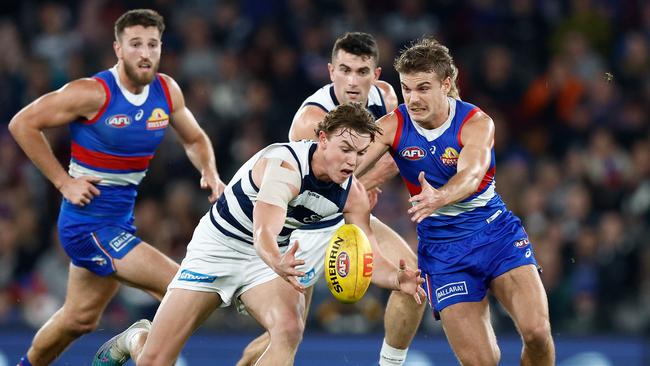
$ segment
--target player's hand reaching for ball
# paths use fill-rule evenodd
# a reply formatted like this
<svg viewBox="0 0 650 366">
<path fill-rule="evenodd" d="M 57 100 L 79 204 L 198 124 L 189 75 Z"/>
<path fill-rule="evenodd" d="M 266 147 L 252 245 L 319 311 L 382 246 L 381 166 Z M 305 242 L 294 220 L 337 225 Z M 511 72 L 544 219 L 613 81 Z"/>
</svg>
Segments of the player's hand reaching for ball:
<svg viewBox="0 0 650 366">
<path fill-rule="evenodd" d="M 101 181 L 101 178 L 87 175 L 84 175 L 77 178 L 70 178 L 63 182 L 59 189 L 64 198 L 73 204 L 82 207 L 90 203 L 94 197 L 100 195 L 100 190 L 94 185 Z"/>
<path fill-rule="evenodd" d="M 296 240 L 292 246 L 281 256 L 279 261 L 272 266 L 272 269 L 282 278 L 294 287 L 298 291 L 302 293 L 306 289 L 299 283 L 298 278 L 304 276 L 305 273 L 296 269 L 297 266 L 303 265 L 306 261 L 295 258 L 295 254 L 299 246 Z"/>
<path fill-rule="evenodd" d="M 400 258 L 396 279 L 396 288 L 405 293 L 413 296 L 417 304 L 421 304 L 423 299 L 426 299 L 426 293 L 421 286 L 424 282 L 424 280 L 421 276 L 421 272 L 419 269 L 415 271 L 406 267 L 405 260 Z"/>
</svg>

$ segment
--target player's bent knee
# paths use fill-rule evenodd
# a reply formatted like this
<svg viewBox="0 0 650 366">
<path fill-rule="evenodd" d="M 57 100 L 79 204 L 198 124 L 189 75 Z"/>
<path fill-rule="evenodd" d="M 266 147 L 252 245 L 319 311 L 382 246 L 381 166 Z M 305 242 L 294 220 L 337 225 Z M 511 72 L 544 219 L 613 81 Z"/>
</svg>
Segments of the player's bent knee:
<svg viewBox="0 0 650 366">
<path fill-rule="evenodd" d="M 290 319 L 286 319 L 286 321 L 282 321 L 277 324 L 271 329 L 269 331 L 271 338 L 271 342 L 276 342 L 285 343 L 292 346 L 297 346 L 301 341 L 303 336 L 304 330 L 304 322 L 301 321 L 300 317 L 293 317 Z"/>
<path fill-rule="evenodd" d="M 520 326 L 521 331 L 523 340 L 527 347 L 534 349 L 544 349 L 550 340 L 551 334 L 550 325 L 548 321 L 543 321 L 530 325 Z"/>
<path fill-rule="evenodd" d="M 63 319 L 63 327 L 66 332 L 75 336 L 80 336 L 91 332 L 95 330 L 98 326 L 100 318 L 99 316 L 89 315 L 84 315 L 80 314 L 78 315 L 68 316 Z"/>
</svg>

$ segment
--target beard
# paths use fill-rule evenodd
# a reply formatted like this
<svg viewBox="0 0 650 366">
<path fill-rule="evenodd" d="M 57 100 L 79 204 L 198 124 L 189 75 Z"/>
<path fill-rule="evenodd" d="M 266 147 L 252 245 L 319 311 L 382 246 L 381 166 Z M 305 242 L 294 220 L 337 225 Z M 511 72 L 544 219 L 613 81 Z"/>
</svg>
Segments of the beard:
<svg viewBox="0 0 650 366">
<path fill-rule="evenodd" d="M 140 86 L 146 86 L 152 82 L 156 74 L 158 69 L 159 63 L 152 63 L 151 68 L 147 72 L 143 73 L 139 73 L 137 65 L 133 65 L 127 62 L 123 62 L 125 72 L 128 78 L 135 83 Z"/>
</svg>

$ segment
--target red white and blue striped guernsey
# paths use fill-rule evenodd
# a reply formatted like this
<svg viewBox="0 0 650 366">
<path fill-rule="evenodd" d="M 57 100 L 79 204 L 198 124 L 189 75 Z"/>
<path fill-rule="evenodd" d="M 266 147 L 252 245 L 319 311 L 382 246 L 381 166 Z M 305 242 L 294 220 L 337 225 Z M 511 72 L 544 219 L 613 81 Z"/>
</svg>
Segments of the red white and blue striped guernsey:
<svg viewBox="0 0 650 366">
<path fill-rule="evenodd" d="M 404 104 L 400 105 L 395 111 L 398 118 L 398 127 L 390 151 L 400 171 L 402 177 L 411 195 L 420 194 L 421 188 L 418 179 L 419 172 L 424 170 L 427 181 L 435 188 L 443 186 L 457 171 L 457 162 L 462 146 L 460 139 L 461 130 L 465 122 L 471 118 L 479 109 L 474 105 L 448 97 L 450 105 L 449 117 L 440 127 L 429 130 L 423 128 L 411 120 Z M 490 165 L 477 191 L 465 200 L 439 209 L 420 223 L 417 229 L 419 240 L 435 242 L 461 239 L 478 231 L 506 210 L 505 205 L 495 189 L 495 162 L 494 149 L 492 149 Z"/>
<path fill-rule="evenodd" d="M 103 179 L 98 185 L 101 194 L 84 207 L 76 206 L 64 199 L 61 208 L 61 214 L 76 213 L 85 216 L 121 216 L 132 215 L 138 185 L 145 176 L 150 162 L 167 129 L 173 108 L 168 87 L 164 79 L 158 73 L 152 83 L 146 86 L 140 94 L 132 94 L 120 84 L 116 67 L 96 74 L 94 78 L 100 82 L 106 93 L 106 99 L 101 109 L 92 120 L 81 119 L 71 123 L 71 158 L 68 173 L 75 178 L 84 175 L 91 175 Z"/>
</svg>

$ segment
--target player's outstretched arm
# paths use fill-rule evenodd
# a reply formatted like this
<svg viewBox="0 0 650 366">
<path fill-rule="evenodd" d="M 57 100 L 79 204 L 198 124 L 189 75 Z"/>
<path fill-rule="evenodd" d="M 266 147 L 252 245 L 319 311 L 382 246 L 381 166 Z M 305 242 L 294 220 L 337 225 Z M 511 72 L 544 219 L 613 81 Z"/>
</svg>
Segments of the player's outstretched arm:
<svg viewBox="0 0 650 366">
<path fill-rule="evenodd" d="M 211 193 L 209 197 L 209 202 L 214 203 L 223 192 L 225 185 L 221 180 L 217 171 L 214 151 L 211 143 L 207 135 L 199 125 L 192 113 L 185 104 L 184 97 L 180 88 L 176 82 L 169 76 L 161 74 L 169 87 L 172 103 L 171 125 L 177 133 L 191 162 L 201 174 L 201 180 L 200 184 L 202 189 L 210 189 Z"/>
<path fill-rule="evenodd" d="M 305 276 L 303 272 L 299 271 L 294 267 L 304 264 L 304 260 L 296 259 L 295 254 L 298 248 L 298 242 L 294 243 L 290 249 L 282 255 L 278 247 L 277 238 L 283 227 L 286 217 L 288 202 L 298 195 L 301 182 L 301 178 L 297 169 L 285 161 L 278 158 L 261 159 L 254 167 L 252 174 L 254 183 L 260 188 L 253 211 L 253 239 L 255 250 L 262 260 L 282 278 L 291 284 L 297 291 L 304 292 L 304 287 L 298 281 L 297 277 Z"/>
<path fill-rule="evenodd" d="M 484 113 L 479 111 L 464 124 L 460 137 L 462 146 L 457 165 L 457 173 L 449 179 L 448 183 L 437 189 L 433 188 L 426 180 L 423 171 L 418 177 L 423 190 L 419 195 L 412 196 L 409 200 L 413 205 L 407 212 L 412 215 L 412 221 L 420 222 L 439 208 L 461 201 L 476 192 L 488 169 L 491 157 L 491 150 L 494 140 L 494 124 L 491 118 Z"/>
<path fill-rule="evenodd" d="M 43 131 L 49 128 L 66 125 L 80 118 L 91 120 L 99 112 L 106 101 L 107 95 L 99 81 L 89 78 L 85 78 L 70 82 L 60 89 L 42 96 L 25 107 L 14 116 L 9 124 L 9 131 L 25 153 L 39 169 L 54 185 L 68 201 L 74 204 L 83 206 L 91 201 L 93 197 L 100 193 L 93 183 L 97 183 L 101 180 L 97 177 L 83 176 L 76 179 L 71 178 L 54 155 Z"/>
<path fill-rule="evenodd" d="M 391 146 L 397 130 L 397 115 L 393 112 L 379 119 L 376 123 L 382 128 L 382 133 L 375 136 L 375 140 L 370 146 L 363 159 L 355 171 L 355 176 L 360 179 L 366 189 L 374 188 L 386 179 L 380 175 L 386 172 L 386 166 L 382 167 L 375 173 L 370 172 L 372 168 L 376 166 L 378 161 L 382 158 Z"/>
<path fill-rule="evenodd" d="M 358 180 L 354 179 L 344 210 L 344 216 L 346 223 L 354 224 L 360 227 L 364 232 L 368 238 L 373 250 L 373 267 L 372 282 L 381 287 L 395 290 L 399 290 L 414 296 L 417 303 L 421 303 L 422 299 L 426 296 L 424 291 L 420 285 L 424 282 L 420 275 L 420 269 L 416 270 L 406 267 L 404 259 L 398 258 L 399 267 L 386 258 L 382 254 L 370 225 L 370 208 L 366 192 L 362 185 Z"/>
</svg>

